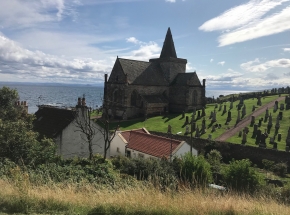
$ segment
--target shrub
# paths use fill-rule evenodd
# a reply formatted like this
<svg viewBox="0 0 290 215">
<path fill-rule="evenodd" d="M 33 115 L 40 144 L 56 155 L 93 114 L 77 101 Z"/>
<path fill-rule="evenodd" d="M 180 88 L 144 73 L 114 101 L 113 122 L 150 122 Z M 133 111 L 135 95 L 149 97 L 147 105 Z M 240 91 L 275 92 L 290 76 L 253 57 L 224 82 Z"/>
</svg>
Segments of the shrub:
<svg viewBox="0 0 290 215">
<path fill-rule="evenodd" d="M 219 172 L 220 172 L 221 165 L 221 161 L 222 157 L 220 152 L 217 150 L 211 150 L 210 153 L 208 153 L 206 157 L 207 157 L 207 160 L 211 166 L 212 172 L 218 173 Z"/>
<path fill-rule="evenodd" d="M 283 162 L 276 164 L 272 167 L 273 172 L 279 176 L 284 177 L 286 176 L 287 172 L 287 164 L 285 163 L 281 163 Z"/>
<path fill-rule="evenodd" d="M 203 156 L 193 156 L 189 153 L 188 153 L 183 156 L 182 157 L 182 164 L 181 175 L 182 179 L 193 184 L 204 185 L 212 181 L 212 176 L 211 167 L 210 165 Z"/>
<path fill-rule="evenodd" d="M 235 161 L 235 160 L 231 161 L 229 165 L 228 166 L 224 168 L 223 175 L 225 181 L 227 185 L 228 186 L 233 189 L 239 191 L 246 191 L 244 190 L 252 191 L 256 190 L 261 184 L 262 182 L 261 178 L 258 174 L 251 166 L 252 163 L 247 159 L 242 159 L 244 160 L 239 160 Z"/>
</svg>

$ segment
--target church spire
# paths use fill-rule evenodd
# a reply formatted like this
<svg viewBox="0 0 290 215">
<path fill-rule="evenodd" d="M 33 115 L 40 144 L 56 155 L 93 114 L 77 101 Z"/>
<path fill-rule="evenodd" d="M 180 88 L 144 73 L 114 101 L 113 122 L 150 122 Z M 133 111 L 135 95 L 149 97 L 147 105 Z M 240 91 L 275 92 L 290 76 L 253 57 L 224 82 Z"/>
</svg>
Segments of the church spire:
<svg viewBox="0 0 290 215">
<path fill-rule="evenodd" d="M 160 58 L 168 58 L 170 57 L 177 58 L 177 57 L 174 44 L 170 28 L 169 27 L 165 38 L 165 39 L 160 56 Z"/>
</svg>

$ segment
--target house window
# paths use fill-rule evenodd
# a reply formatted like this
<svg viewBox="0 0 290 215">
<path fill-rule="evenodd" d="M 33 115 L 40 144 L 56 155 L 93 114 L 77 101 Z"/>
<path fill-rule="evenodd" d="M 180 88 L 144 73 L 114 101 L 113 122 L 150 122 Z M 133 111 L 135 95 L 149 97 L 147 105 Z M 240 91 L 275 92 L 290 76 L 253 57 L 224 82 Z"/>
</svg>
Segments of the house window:
<svg viewBox="0 0 290 215">
<path fill-rule="evenodd" d="M 118 154 L 120 151 L 118 146 L 117 149 Z"/>
<path fill-rule="evenodd" d="M 144 158 L 144 154 L 138 153 L 138 157 L 140 158 Z"/>
</svg>

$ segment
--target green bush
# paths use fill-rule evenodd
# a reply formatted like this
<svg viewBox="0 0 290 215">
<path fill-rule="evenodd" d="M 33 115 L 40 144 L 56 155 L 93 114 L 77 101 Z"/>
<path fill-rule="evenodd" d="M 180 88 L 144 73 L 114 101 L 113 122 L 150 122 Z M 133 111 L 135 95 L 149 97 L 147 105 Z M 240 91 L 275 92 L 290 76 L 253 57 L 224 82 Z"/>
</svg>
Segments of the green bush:
<svg viewBox="0 0 290 215">
<path fill-rule="evenodd" d="M 204 185 L 212 181 L 212 176 L 211 167 L 210 165 L 203 156 L 193 156 L 189 153 L 188 153 L 181 157 L 181 165 L 182 167 L 181 172 L 181 176 L 183 180 L 189 182 L 193 184 Z"/>
<path fill-rule="evenodd" d="M 207 157 L 207 161 L 209 162 L 211 166 L 212 172 L 217 173 L 219 173 L 221 168 L 221 162 L 222 158 L 221 153 L 217 150 L 211 150 L 210 153 L 208 153 L 206 157 Z"/>
<path fill-rule="evenodd" d="M 287 172 L 287 167 L 288 167 L 286 163 L 281 163 L 283 162 L 276 164 L 272 167 L 273 172 L 279 176 L 284 177 L 286 176 Z"/>
<path fill-rule="evenodd" d="M 254 191 L 259 188 L 259 187 L 262 183 L 262 179 L 261 178 L 255 170 L 255 169 L 251 167 L 252 163 L 247 159 L 242 159 L 244 160 L 236 160 L 231 161 L 229 165 L 224 168 L 223 172 L 223 176 L 227 186 L 235 190 L 240 191 Z"/>
</svg>

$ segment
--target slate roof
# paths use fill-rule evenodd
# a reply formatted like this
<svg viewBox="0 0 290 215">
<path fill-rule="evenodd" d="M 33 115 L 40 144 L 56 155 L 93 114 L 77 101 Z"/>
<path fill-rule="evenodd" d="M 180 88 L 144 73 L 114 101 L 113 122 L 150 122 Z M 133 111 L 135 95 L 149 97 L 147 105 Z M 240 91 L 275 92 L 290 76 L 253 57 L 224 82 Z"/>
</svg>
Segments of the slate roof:
<svg viewBox="0 0 290 215">
<path fill-rule="evenodd" d="M 136 131 L 130 131 L 130 136 L 124 139 L 126 139 L 127 143 L 128 141 L 127 148 L 134 150 L 156 157 L 160 158 L 164 157 L 169 158 L 171 153 L 171 143 L 172 145 L 172 151 L 173 153 L 182 142 L 177 140 L 154 135 L 140 132 Z"/>
<path fill-rule="evenodd" d="M 162 74 L 162 71 L 159 65 L 155 63 L 151 62 L 147 62 L 134 60 L 118 58 L 124 73 L 127 74 L 127 79 L 129 84 L 144 85 L 155 85 L 160 86 L 168 85 L 168 83 L 164 78 Z"/>
<path fill-rule="evenodd" d="M 194 73 L 179 73 L 172 82 L 171 85 L 184 86 L 185 86 L 189 83 L 187 82 L 191 82 L 193 83 L 189 85 L 200 86 L 202 86 L 196 73 L 197 72 L 192 72 Z"/>
<path fill-rule="evenodd" d="M 40 134 L 50 138 L 54 138 L 65 128 L 75 119 L 75 115 L 73 110 L 69 110 L 48 106 L 39 106 L 39 110 L 35 113 L 36 119 L 34 122 L 34 130 L 35 130 L 40 133 Z"/>
<path fill-rule="evenodd" d="M 162 95 L 141 95 L 141 96 L 146 102 L 151 103 L 167 103 L 169 102 L 168 99 L 167 99 Z"/>
<path fill-rule="evenodd" d="M 160 58 L 171 58 L 169 57 L 177 58 L 176 52 L 172 36 L 170 28 L 169 27 L 165 38 L 165 39 L 160 56 Z"/>
</svg>

